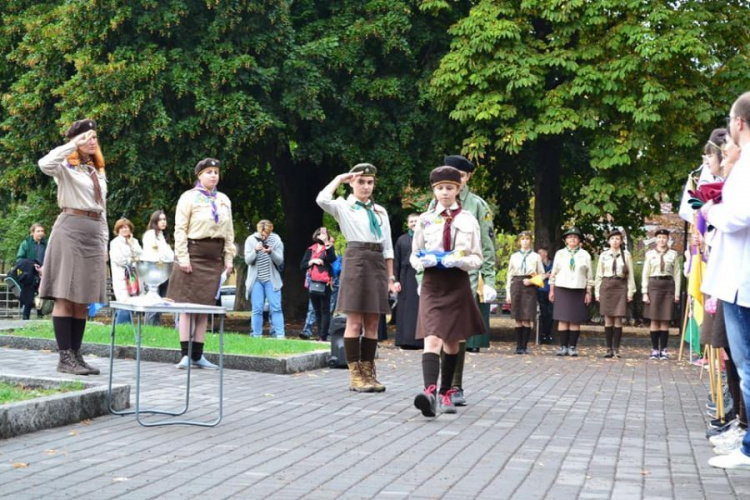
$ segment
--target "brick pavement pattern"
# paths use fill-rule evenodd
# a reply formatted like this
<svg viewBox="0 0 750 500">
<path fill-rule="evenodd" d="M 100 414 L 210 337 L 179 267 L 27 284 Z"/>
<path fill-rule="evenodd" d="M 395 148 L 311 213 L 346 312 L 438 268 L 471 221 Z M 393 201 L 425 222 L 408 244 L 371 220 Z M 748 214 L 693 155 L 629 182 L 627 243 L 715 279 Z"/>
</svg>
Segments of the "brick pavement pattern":
<svg viewBox="0 0 750 500">
<path fill-rule="evenodd" d="M 581 358 L 557 358 L 552 347 L 537 348 L 533 356 L 511 356 L 509 344 L 497 344 L 488 352 L 468 355 L 464 381 L 469 405 L 454 414 L 426 420 L 411 403 L 421 383 L 421 352 L 380 349 L 378 378 L 388 387 L 384 394 L 349 393 L 346 370 L 321 370 L 289 376 L 229 370 L 225 372 L 225 417 L 217 428 L 184 426 L 141 428 L 132 416 L 108 416 L 77 424 L 0 441 L 0 498 L 25 499 L 179 499 L 199 497 L 215 499 L 493 499 L 661 499 L 750 498 L 750 472 L 726 472 L 708 467 L 707 460 L 713 455 L 705 435 L 707 382 L 698 378 L 698 369 L 685 363 L 646 360 L 646 351 L 627 353 L 622 360 L 604 360 L 600 349 L 584 348 Z M 186 373 L 166 364 L 142 363 L 142 405 L 180 408 Z M 1 348 L 2 372 L 55 376 L 57 354 Z M 217 372 L 193 371 L 190 419 L 214 419 L 217 400 Z M 115 359 L 115 381 L 134 384 L 134 361 Z M 93 359 L 104 372 L 96 378 L 106 383 L 108 359 Z"/>
</svg>

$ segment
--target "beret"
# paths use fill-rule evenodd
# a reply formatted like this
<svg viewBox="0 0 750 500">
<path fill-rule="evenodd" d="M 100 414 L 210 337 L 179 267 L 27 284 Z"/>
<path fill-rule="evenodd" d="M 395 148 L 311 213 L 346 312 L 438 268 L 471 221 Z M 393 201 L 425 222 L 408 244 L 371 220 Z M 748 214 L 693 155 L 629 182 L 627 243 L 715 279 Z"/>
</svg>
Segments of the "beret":
<svg viewBox="0 0 750 500">
<path fill-rule="evenodd" d="M 432 170 L 430 174 L 430 184 L 434 186 L 441 183 L 451 183 L 460 186 L 461 184 L 461 174 L 459 170 L 453 167 L 447 166 L 441 166 Z"/>
<path fill-rule="evenodd" d="M 220 168 L 220 161 L 216 159 L 210 158 L 205 158 L 197 163 L 195 167 L 195 176 L 199 176 L 202 171 L 209 168 Z"/>
<path fill-rule="evenodd" d="M 664 228 L 660 228 L 655 231 L 655 236 L 662 235 L 670 236 L 670 232 L 668 229 Z"/>
<path fill-rule="evenodd" d="M 69 127 L 65 133 L 66 138 L 71 139 L 83 133 L 87 132 L 91 130 L 96 130 L 97 126 L 96 121 L 92 119 L 85 119 L 76 121 Z"/>
<path fill-rule="evenodd" d="M 461 171 L 469 173 L 473 172 L 475 168 L 473 164 L 469 160 L 463 156 L 457 155 L 448 155 L 450 156 L 445 156 L 443 161 L 444 165 L 453 167 Z"/>
<path fill-rule="evenodd" d="M 618 236 L 622 237 L 622 232 L 618 229 L 614 229 L 607 234 L 607 240 L 614 236 Z"/>
</svg>

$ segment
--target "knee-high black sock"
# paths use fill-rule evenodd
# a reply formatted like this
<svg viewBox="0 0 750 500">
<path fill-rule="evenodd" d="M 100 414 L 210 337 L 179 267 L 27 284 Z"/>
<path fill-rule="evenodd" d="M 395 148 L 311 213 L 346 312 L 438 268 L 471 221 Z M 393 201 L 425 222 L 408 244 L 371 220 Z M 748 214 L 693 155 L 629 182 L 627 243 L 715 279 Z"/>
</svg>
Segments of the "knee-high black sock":
<svg viewBox="0 0 750 500">
<path fill-rule="evenodd" d="M 374 362 L 376 354 L 378 342 L 376 339 L 371 339 L 364 337 L 361 338 L 360 356 L 362 361 L 367 361 Z"/>
<path fill-rule="evenodd" d="M 613 348 L 613 327 L 608 327 L 606 325 L 604 330 L 606 345 L 607 349 L 612 350 Z"/>
<path fill-rule="evenodd" d="M 517 347 L 517 349 L 521 349 L 523 346 L 523 327 L 515 327 L 515 330 L 514 330 Z"/>
<path fill-rule="evenodd" d="M 71 348 L 74 350 L 80 350 L 82 342 L 84 335 L 86 323 L 87 319 L 72 318 L 71 323 L 72 323 L 71 330 Z"/>
<path fill-rule="evenodd" d="M 200 360 L 203 354 L 204 345 L 205 344 L 201 342 L 193 342 L 193 347 L 191 355 L 191 360 L 196 361 Z"/>
<path fill-rule="evenodd" d="M 621 327 L 614 327 L 613 331 L 614 343 L 613 342 L 615 351 L 620 349 L 622 335 L 623 333 L 623 328 Z"/>
<path fill-rule="evenodd" d="M 72 317 L 57 317 L 53 316 L 53 327 L 58 348 L 58 350 L 69 350 L 73 347 L 71 345 L 72 331 Z"/>
<path fill-rule="evenodd" d="M 453 379 L 453 375 L 455 371 L 458 354 L 449 354 L 445 353 L 443 360 L 441 376 L 441 381 L 440 394 L 444 394 L 446 392 L 451 388 Z"/>
<path fill-rule="evenodd" d="M 668 328 L 667 330 L 662 330 L 660 333 L 660 340 L 661 350 L 666 350 L 667 346 L 669 334 Z"/>
<path fill-rule="evenodd" d="M 650 331 L 651 340 L 652 346 L 652 350 L 659 350 L 660 331 Z"/>
<path fill-rule="evenodd" d="M 571 331 L 570 334 L 570 338 L 571 338 L 569 346 L 575 348 L 577 345 L 578 340 L 580 333 L 580 331 Z"/>
<path fill-rule="evenodd" d="M 522 346 L 525 350 L 527 347 L 530 339 L 531 331 L 531 327 L 526 326 L 528 327 L 523 327 L 523 335 Z"/>
<path fill-rule="evenodd" d="M 570 331 L 568 330 L 559 330 L 560 340 L 560 346 L 562 347 L 566 347 L 569 345 L 570 335 Z"/>
<path fill-rule="evenodd" d="M 437 385 L 437 381 L 440 369 L 440 357 L 438 354 L 425 352 L 422 357 L 422 366 L 424 386 L 426 388 L 432 385 Z"/>
<path fill-rule="evenodd" d="M 188 355 L 188 350 L 189 342 L 187 341 L 182 341 L 180 342 L 181 352 L 181 356 L 183 356 L 183 357 Z"/>
<path fill-rule="evenodd" d="M 457 358 L 455 371 L 453 377 L 452 386 L 454 387 L 463 388 L 462 379 L 464 368 L 466 349 L 466 342 L 464 341 L 459 342 L 459 347 L 458 358 Z"/>
<path fill-rule="evenodd" d="M 360 355 L 360 338 L 358 337 L 349 338 L 345 337 L 344 340 L 344 347 L 347 363 L 358 362 L 361 360 Z"/>
</svg>

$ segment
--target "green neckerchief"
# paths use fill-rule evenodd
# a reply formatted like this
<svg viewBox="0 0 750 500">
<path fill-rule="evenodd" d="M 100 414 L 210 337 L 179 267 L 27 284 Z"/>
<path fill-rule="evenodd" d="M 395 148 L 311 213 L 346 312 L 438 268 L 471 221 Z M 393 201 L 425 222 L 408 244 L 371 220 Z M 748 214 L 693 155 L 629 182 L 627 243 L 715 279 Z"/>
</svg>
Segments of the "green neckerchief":
<svg viewBox="0 0 750 500">
<path fill-rule="evenodd" d="M 409 236 L 413 237 L 414 233 L 414 230 L 410 229 L 408 231 Z"/>
<path fill-rule="evenodd" d="M 575 257 L 576 253 L 580 250 L 580 246 L 577 246 L 572 252 L 566 245 L 566 249 L 570 255 L 570 260 L 569 262 L 570 270 L 573 271 L 575 270 Z"/>
<path fill-rule="evenodd" d="M 521 250 L 517 251 L 523 256 L 521 271 L 522 275 L 526 275 L 526 263 L 527 257 L 532 253 L 532 249 L 525 252 Z"/>
<path fill-rule="evenodd" d="M 370 232 L 378 238 L 382 238 L 382 233 L 376 217 L 373 210 L 373 203 L 370 199 L 366 204 L 360 201 L 356 201 L 355 204 L 361 207 L 366 209 L 369 220 L 370 228 Z"/>
</svg>

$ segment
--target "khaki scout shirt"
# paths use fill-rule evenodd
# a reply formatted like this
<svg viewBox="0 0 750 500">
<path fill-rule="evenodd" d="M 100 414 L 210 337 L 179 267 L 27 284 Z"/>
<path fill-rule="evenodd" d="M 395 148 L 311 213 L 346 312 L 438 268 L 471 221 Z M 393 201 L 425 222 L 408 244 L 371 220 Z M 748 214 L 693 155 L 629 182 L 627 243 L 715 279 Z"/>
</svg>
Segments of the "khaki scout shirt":
<svg viewBox="0 0 750 500">
<path fill-rule="evenodd" d="M 209 198 L 196 189 L 192 189 L 183 193 L 178 202 L 175 217 L 175 230 L 174 234 L 175 246 L 175 257 L 179 264 L 189 264 L 188 239 L 198 240 L 208 238 L 224 239 L 224 259 L 225 265 L 231 265 L 236 253 L 230 200 L 224 193 L 217 193 L 215 202 L 218 208 L 219 222 L 215 223 Z"/>
<path fill-rule="evenodd" d="M 674 250 L 669 249 L 664 254 L 664 272 L 660 268 L 660 253 L 655 249 L 650 249 L 645 255 L 642 276 L 642 294 L 648 294 L 648 282 L 650 277 L 665 276 L 670 276 L 674 279 L 675 285 L 675 298 L 679 298 L 681 283 L 680 268 L 678 260 L 679 258 L 678 253 Z"/>
<path fill-rule="evenodd" d="M 628 270 L 627 277 L 627 296 L 628 300 L 632 299 L 636 290 L 631 253 L 626 250 L 622 250 L 616 255 L 609 249 L 601 253 L 598 260 L 595 282 L 595 293 L 596 297 L 600 297 L 600 290 L 601 284 L 604 278 L 617 277 L 624 277 L 624 270 L 626 265 Z M 615 267 L 616 272 L 613 274 L 613 262 Z M 621 256 L 624 256 L 624 261 Z"/>
</svg>

